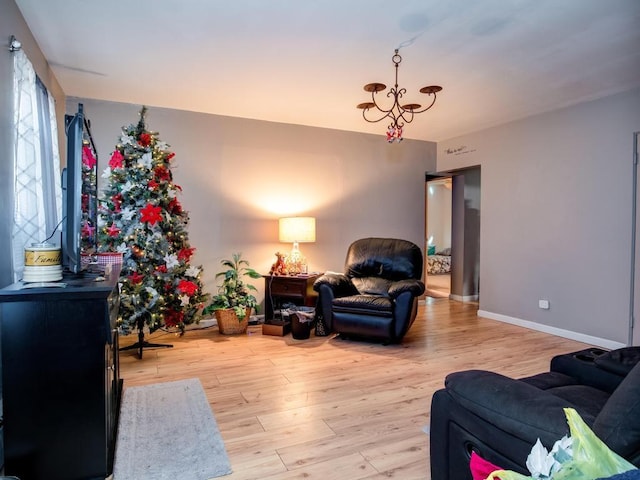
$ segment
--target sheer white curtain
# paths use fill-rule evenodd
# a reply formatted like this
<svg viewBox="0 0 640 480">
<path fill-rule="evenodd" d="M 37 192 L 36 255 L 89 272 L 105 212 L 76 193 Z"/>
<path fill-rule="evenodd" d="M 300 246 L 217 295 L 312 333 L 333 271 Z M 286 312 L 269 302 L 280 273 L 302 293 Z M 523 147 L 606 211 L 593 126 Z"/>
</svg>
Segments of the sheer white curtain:
<svg viewBox="0 0 640 480">
<path fill-rule="evenodd" d="M 60 171 L 55 113 L 55 104 L 43 85 L 38 86 L 35 72 L 31 63 L 22 51 L 15 51 L 14 56 L 14 125 L 15 129 L 14 180 L 14 205 L 12 233 L 12 255 L 14 281 L 21 278 L 24 265 L 24 247 L 34 242 L 41 242 L 48 238 L 59 221 L 61 205 Z"/>
</svg>

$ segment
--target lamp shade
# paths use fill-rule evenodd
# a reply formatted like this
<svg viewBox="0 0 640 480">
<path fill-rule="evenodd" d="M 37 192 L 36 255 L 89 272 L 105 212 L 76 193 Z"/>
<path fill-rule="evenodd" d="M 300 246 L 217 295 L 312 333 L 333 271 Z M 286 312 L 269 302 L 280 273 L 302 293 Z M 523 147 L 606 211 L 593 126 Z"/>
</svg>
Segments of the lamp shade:
<svg viewBox="0 0 640 480">
<path fill-rule="evenodd" d="M 293 242 L 306 243 L 315 242 L 316 238 L 316 221 L 314 217 L 287 217 L 279 219 L 279 242 L 291 243 Z"/>
</svg>

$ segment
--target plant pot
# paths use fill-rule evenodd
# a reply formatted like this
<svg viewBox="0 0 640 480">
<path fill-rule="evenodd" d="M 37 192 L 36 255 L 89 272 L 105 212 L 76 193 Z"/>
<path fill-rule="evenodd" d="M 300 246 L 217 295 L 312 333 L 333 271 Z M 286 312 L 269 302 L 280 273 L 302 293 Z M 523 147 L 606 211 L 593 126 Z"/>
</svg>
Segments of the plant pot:
<svg viewBox="0 0 640 480">
<path fill-rule="evenodd" d="M 250 315 L 252 309 L 247 307 L 245 317 L 241 320 L 239 320 L 234 310 L 230 309 L 216 310 L 214 314 L 218 324 L 219 332 L 226 335 L 233 334 L 238 334 L 245 333 L 247 329 Z"/>
</svg>

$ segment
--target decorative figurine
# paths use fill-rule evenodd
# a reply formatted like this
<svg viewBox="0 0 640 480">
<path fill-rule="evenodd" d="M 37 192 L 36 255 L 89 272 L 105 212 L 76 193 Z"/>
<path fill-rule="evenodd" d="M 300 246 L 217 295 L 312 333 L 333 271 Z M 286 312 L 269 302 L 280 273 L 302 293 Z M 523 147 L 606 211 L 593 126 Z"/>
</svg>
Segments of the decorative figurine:
<svg viewBox="0 0 640 480">
<path fill-rule="evenodd" d="M 275 254 L 277 258 L 276 262 L 272 266 L 270 271 L 270 275 L 277 275 L 275 276 L 283 275 L 287 275 L 287 269 L 285 263 L 285 254 L 277 252 Z"/>
</svg>

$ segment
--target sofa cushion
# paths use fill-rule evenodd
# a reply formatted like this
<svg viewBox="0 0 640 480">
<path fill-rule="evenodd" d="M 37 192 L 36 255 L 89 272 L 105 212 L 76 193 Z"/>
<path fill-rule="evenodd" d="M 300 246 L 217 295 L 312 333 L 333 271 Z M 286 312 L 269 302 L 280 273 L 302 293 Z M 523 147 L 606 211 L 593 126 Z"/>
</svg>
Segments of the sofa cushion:
<svg viewBox="0 0 640 480">
<path fill-rule="evenodd" d="M 492 372 L 475 370 L 451 373 L 445 378 L 445 387 L 448 393 L 462 406 L 476 415 L 506 432 L 519 438 L 529 438 L 534 443 L 536 438 L 555 441 L 569 432 L 563 408 L 568 407 L 576 407 L 563 399 L 527 383 Z M 592 424 L 593 416 L 587 421 Z"/>
<path fill-rule="evenodd" d="M 524 382 L 534 386 L 566 401 L 570 404 L 575 406 L 578 411 L 589 419 L 595 419 L 609 398 L 610 394 L 606 392 L 593 387 L 580 384 L 579 381 L 567 375 L 557 372 L 548 372 L 521 379 Z"/>
<path fill-rule="evenodd" d="M 593 432 L 619 455 L 629 459 L 640 458 L 640 364 L 637 364 L 628 374 L 612 394 L 593 424 Z"/>
</svg>

